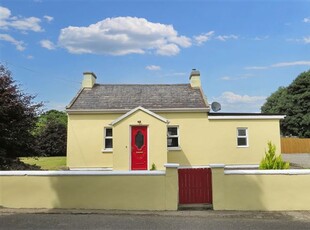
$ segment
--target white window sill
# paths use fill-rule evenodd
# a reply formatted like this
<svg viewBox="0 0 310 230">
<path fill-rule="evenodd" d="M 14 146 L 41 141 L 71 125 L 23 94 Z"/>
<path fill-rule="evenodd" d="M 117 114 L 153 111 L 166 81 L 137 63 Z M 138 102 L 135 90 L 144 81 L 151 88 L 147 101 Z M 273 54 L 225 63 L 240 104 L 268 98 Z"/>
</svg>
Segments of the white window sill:
<svg viewBox="0 0 310 230">
<path fill-rule="evenodd" d="M 168 147 L 168 149 L 167 147 L 168 151 L 181 151 L 182 150 L 181 147 Z"/>
<path fill-rule="evenodd" d="M 112 153 L 113 151 L 113 149 L 102 149 L 102 153 Z"/>
<path fill-rule="evenodd" d="M 237 148 L 248 148 L 250 146 L 246 145 L 248 146 L 237 146 Z"/>
</svg>

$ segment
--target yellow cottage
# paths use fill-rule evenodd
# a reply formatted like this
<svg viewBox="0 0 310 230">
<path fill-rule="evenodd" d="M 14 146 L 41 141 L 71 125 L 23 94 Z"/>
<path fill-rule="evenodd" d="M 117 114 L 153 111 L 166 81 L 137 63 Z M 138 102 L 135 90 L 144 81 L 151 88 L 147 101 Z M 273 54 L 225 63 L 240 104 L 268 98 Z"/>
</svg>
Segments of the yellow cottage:
<svg viewBox="0 0 310 230">
<path fill-rule="evenodd" d="M 182 167 L 196 167 L 219 163 L 235 165 L 246 164 L 257 165 L 262 158 L 268 141 L 272 141 L 280 151 L 280 139 L 279 120 L 285 116 L 254 113 L 211 113 L 209 104 L 202 91 L 199 71 L 193 70 L 190 75 L 190 82 L 186 84 L 151 84 L 147 85 L 129 84 L 96 84 L 96 74 L 89 72 L 84 73 L 82 88 L 67 107 L 68 119 L 67 166 L 71 169 L 133 170 L 165 170 L 164 163 L 178 163 Z"/>
</svg>

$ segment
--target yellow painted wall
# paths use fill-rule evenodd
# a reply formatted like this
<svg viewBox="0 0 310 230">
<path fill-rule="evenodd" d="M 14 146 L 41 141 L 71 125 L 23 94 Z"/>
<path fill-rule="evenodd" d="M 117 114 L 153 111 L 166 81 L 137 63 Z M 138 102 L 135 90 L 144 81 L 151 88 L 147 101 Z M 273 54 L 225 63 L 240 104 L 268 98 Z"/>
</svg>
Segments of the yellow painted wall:
<svg viewBox="0 0 310 230">
<path fill-rule="evenodd" d="M 182 165 L 206 165 L 219 162 L 227 164 L 258 164 L 264 155 L 264 152 L 267 146 L 267 142 L 270 140 L 276 145 L 278 154 L 281 152 L 280 145 L 280 137 L 279 120 L 208 120 L 206 113 L 158 113 L 170 121 L 169 125 L 178 125 L 180 133 L 180 141 L 181 151 L 168 151 L 168 163 L 179 163 Z M 237 147 L 237 127 L 248 127 L 249 143 L 249 147 L 243 148 Z"/>
<path fill-rule="evenodd" d="M 310 174 L 306 175 L 224 175 L 224 171 L 222 167 L 221 169 L 212 169 L 213 210 L 263 210 L 267 211 L 286 210 L 310 210 Z"/>
<path fill-rule="evenodd" d="M 110 123 L 120 115 L 118 114 L 112 114 L 98 115 L 92 114 L 94 115 L 68 115 L 68 126 L 67 149 L 67 167 L 113 167 L 113 152 L 102 152 L 104 145 L 104 127 L 108 127 Z"/>
<path fill-rule="evenodd" d="M 116 170 L 131 170 L 131 126 L 147 126 L 148 134 L 148 168 L 149 170 L 154 162 L 158 170 L 164 170 L 164 164 L 167 163 L 167 128 L 166 123 L 140 110 L 132 114 L 118 123 L 114 125 L 113 130 L 114 130 L 113 139 L 113 157 L 114 162 L 113 169 Z M 142 121 L 139 125 L 138 121 Z"/>
<path fill-rule="evenodd" d="M 149 170 L 154 162 L 158 170 L 164 170 L 163 164 L 167 163 L 167 128 L 166 123 L 140 110 L 137 111 L 113 126 L 110 126 L 111 122 L 118 118 L 122 114 L 90 115 L 68 115 L 68 134 L 67 157 L 67 166 L 71 168 L 78 167 L 113 167 L 114 170 L 130 170 L 131 164 L 130 162 L 131 158 L 131 126 L 138 125 L 140 124 L 136 121 L 141 121 L 141 125 L 148 127 L 148 168 Z M 113 152 L 103 152 L 104 144 L 104 127 L 113 127 Z"/>
<path fill-rule="evenodd" d="M 0 206 L 8 208 L 45 208 L 50 209 L 54 208 L 85 209 L 107 209 L 130 210 L 177 210 L 178 185 L 177 168 L 172 169 L 167 169 L 166 175 L 124 175 L 68 176 L 0 176 Z"/>
<path fill-rule="evenodd" d="M 181 150 L 175 151 L 167 151 L 167 128 L 165 123 L 140 110 L 116 124 L 113 130 L 113 152 L 107 153 L 102 153 L 104 137 L 104 127 L 106 126 L 123 114 L 81 115 L 69 115 L 68 124 L 68 144 L 67 157 L 68 167 L 112 167 L 118 170 L 128 170 L 130 167 L 130 125 L 136 125 L 138 120 L 142 120 L 142 125 L 148 125 L 149 136 L 149 169 L 154 162 L 159 169 L 162 169 L 162 165 L 167 161 L 170 163 L 179 163 L 184 166 L 206 165 L 219 162 L 227 164 L 258 164 L 264 155 L 264 152 L 267 147 L 267 142 L 271 141 L 276 145 L 278 154 L 281 152 L 280 145 L 280 132 L 278 120 L 209 120 L 206 113 L 157 113 L 170 121 L 169 125 L 178 125 Z M 237 127 L 248 127 L 249 147 L 243 148 L 237 147 Z"/>
</svg>

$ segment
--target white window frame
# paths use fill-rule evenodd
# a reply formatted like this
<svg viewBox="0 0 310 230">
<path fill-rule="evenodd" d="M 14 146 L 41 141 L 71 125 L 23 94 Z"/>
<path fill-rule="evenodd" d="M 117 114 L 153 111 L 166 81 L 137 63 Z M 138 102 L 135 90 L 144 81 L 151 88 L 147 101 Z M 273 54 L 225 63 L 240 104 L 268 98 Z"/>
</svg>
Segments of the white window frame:
<svg viewBox="0 0 310 230">
<path fill-rule="evenodd" d="M 246 127 L 238 127 L 237 130 L 237 140 L 236 138 L 237 143 L 237 147 L 240 148 L 245 148 L 249 147 L 249 139 L 248 128 Z M 239 145 L 238 142 L 239 138 L 246 139 L 246 145 Z M 245 136 L 240 136 L 239 134 L 239 130 L 245 130 Z"/>
<path fill-rule="evenodd" d="M 179 126 L 175 125 L 169 125 L 171 126 L 167 126 L 167 149 L 170 150 L 181 150 L 180 145 L 180 139 L 179 130 Z M 178 142 L 178 146 L 169 147 L 168 144 L 168 138 L 177 138 Z M 177 134 L 175 135 L 169 135 L 168 129 L 170 128 L 176 128 L 177 132 Z"/>
<path fill-rule="evenodd" d="M 112 152 L 113 150 L 113 131 L 112 127 L 104 127 L 104 137 L 103 148 L 102 152 Z M 112 148 L 106 148 L 105 143 L 106 143 L 106 139 L 111 139 L 112 141 Z M 111 129 L 112 131 L 112 136 L 107 136 L 106 137 L 107 129 Z"/>
</svg>

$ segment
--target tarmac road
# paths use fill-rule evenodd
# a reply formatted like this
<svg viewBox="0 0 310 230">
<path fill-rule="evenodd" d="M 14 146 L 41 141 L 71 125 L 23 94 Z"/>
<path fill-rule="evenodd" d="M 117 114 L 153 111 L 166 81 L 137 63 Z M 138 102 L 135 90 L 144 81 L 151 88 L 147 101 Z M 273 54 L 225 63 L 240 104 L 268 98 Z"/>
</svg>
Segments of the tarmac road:
<svg viewBox="0 0 310 230">
<path fill-rule="evenodd" d="M 65 229 L 74 229 L 78 230 L 83 229 L 169 229 L 173 230 L 188 229 L 227 229 L 231 230 L 250 229 L 275 229 L 273 230 L 309 229 L 310 223 L 310 211 L 298 212 L 250 212 L 222 211 L 192 211 L 160 212 L 136 212 L 114 211 L 96 211 L 92 210 L 88 211 L 71 210 L 61 211 L 40 210 L 42 211 L 32 210 L 10 210 L 0 209 L 0 229 Z"/>
</svg>

